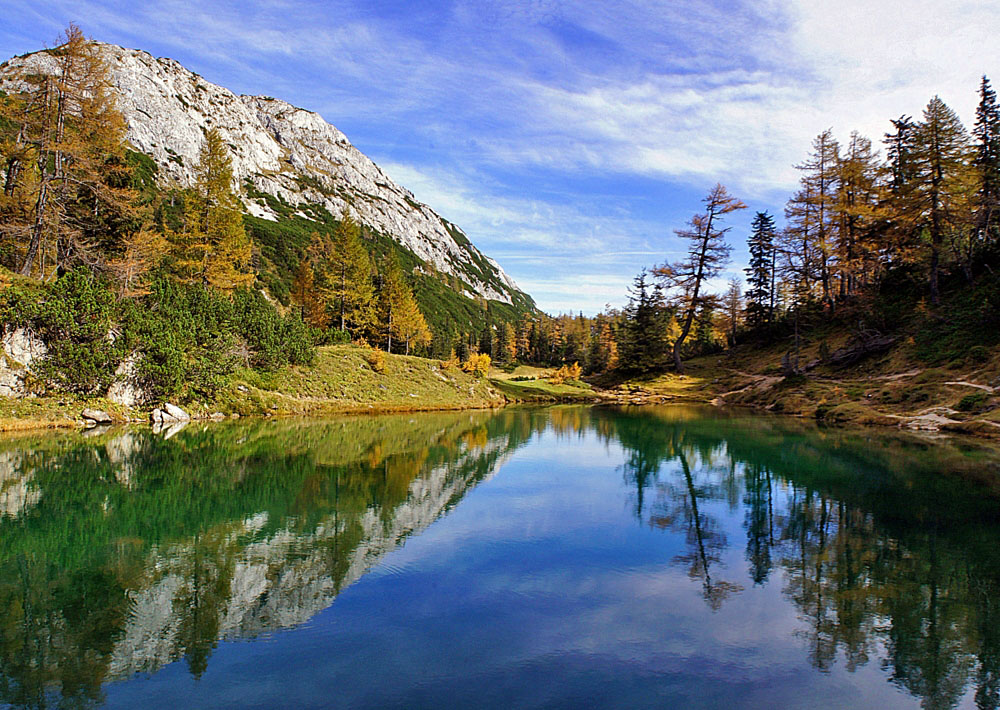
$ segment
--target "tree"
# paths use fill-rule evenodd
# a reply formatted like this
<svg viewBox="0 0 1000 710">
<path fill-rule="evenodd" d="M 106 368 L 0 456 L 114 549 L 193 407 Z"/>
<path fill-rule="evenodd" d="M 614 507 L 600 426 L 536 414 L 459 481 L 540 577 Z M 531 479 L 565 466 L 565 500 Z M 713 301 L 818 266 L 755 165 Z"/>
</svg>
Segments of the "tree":
<svg viewBox="0 0 1000 710">
<path fill-rule="evenodd" d="M 312 327 L 324 329 L 330 325 L 330 317 L 320 290 L 316 282 L 315 269 L 311 260 L 304 256 L 300 261 L 292 286 L 291 299 L 300 309 L 302 319 Z"/>
<path fill-rule="evenodd" d="M 727 320 L 727 330 L 729 334 L 730 347 L 735 347 L 737 343 L 737 333 L 740 325 L 741 315 L 744 312 L 743 299 L 741 292 L 741 283 L 739 279 L 734 277 L 729 280 L 728 288 L 723 299 L 723 303 Z"/>
<path fill-rule="evenodd" d="M 680 334 L 673 345 L 672 352 L 675 370 L 682 373 L 681 348 L 691 330 L 698 312 L 704 308 L 714 306 L 717 296 L 705 292 L 706 282 L 718 276 L 729 261 L 731 248 L 724 240 L 729 228 L 721 228 L 719 223 L 728 214 L 746 208 L 745 204 L 729 194 L 721 184 L 717 184 L 704 200 L 706 211 L 693 216 L 687 230 L 675 230 L 677 235 L 688 242 L 688 253 L 686 258 L 673 264 L 664 264 L 653 272 L 674 291 L 678 311 L 683 317 Z"/>
<path fill-rule="evenodd" d="M 647 279 L 647 273 L 644 269 L 634 280 L 629 296 L 629 302 L 623 313 L 623 322 L 618 351 L 621 367 L 627 371 L 644 372 L 660 370 L 667 366 L 671 342 L 668 338 L 668 327 L 670 315 L 666 308 L 659 284 L 650 285 Z"/>
<path fill-rule="evenodd" d="M 409 354 L 410 345 L 414 343 L 427 346 L 431 340 L 431 333 L 413 295 L 412 289 L 406 281 L 395 252 L 390 252 L 386 260 L 384 272 L 384 283 L 381 296 L 382 328 L 387 340 L 386 352 L 391 352 L 393 337 L 405 343 L 405 354 Z"/>
<path fill-rule="evenodd" d="M 837 163 L 836 200 L 834 207 L 837 225 L 837 239 L 836 243 L 837 269 L 840 277 L 839 297 L 843 299 L 855 293 L 859 287 L 866 284 L 872 273 L 879 246 L 873 240 L 873 225 L 878 217 L 879 183 L 880 166 L 870 140 L 854 130 L 843 154 Z"/>
<path fill-rule="evenodd" d="M 200 283 L 228 292 L 252 284 L 256 278 L 252 270 L 252 244 L 244 229 L 241 203 L 233 188 L 232 162 L 229 151 L 218 130 L 213 128 L 206 133 L 196 170 L 194 188 L 185 195 L 184 225 L 181 233 L 172 235 L 175 246 L 175 270 L 183 281 Z"/>
<path fill-rule="evenodd" d="M 804 189 L 800 194 L 810 210 L 812 250 L 818 266 L 823 301 L 829 308 L 833 306 L 831 261 L 832 249 L 833 216 L 832 212 L 837 186 L 837 168 L 839 160 L 839 145 L 832 135 L 832 131 L 828 128 L 814 139 L 812 152 L 805 162 L 795 167 L 804 173 L 800 181 Z"/>
<path fill-rule="evenodd" d="M 956 227 L 962 218 L 962 211 L 958 208 L 967 185 L 964 176 L 968 154 L 968 138 L 960 118 L 936 95 L 928 104 L 923 113 L 923 120 L 916 129 L 914 154 L 916 173 L 914 187 L 905 198 L 904 209 L 910 223 L 918 233 L 926 234 L 926 246 L 929 253 L 928 277 L 931 303 L 940 304 L 939 280 L 941 253 L 948 230 Z"/>
<path fill-rule="evenodd" d="M 166 249 L 166 241 L 160 233 L 148 228 L 142 228 L 124 236 L 118 256 L 110 260 L 108 264 L 118 283 L 120 296 L 129 298 L 144 295 L 149 292 L 146 282 L 148 274 L 160 261 Z"/>
<path fill-rule="evenodd" d="M 766 212 L 756 212 L 751 228 L 751 234 L 748 240 L 748 247 L 750 256 L 748 268 L 744 270 L 747 275 L 746 308 L 747 323 L 752 329 L 771 322 L 773 315 L 773 288 L 775 260 L 775 227 L 773 217 Z"/>
<path fill-rule="evenodd" d="M 977 108 L 973 135 L 976 141 L 976 152 L 974 163 L 978 171 L 979 182 L 976 209 L 976 223 L 985 243 L 991 245 L 1000 241 L 1000 108 L 997 104 L 996 95 L 987 77 L 983 75 L 980 90 L 980 102 Z"/>
<path fill-rule="evenodd" d="M 19 271 L 25 275 L 45 272 L 47 262 L 63 274 L 78 263 L 93 268 L 99 266 L 103 255 L 92 240 L 105 242 L 119 236 L 115 230 L 93 228 L 112 214 L 121 222 L 128 221 L 133 205 L 125 153 L 125 123 L 110 90 L 109 74 L 98 45 L 85 38 L 78 26 L 69 25 L 58 47 L 48 52 L 44 69 L 19 77 L 24 91 L 0 102 L 0 132 L 3 150 L 3 197 L 0 206 L 0 231 L 10 251 L 20 256 Z"/>
<path fill-rule="evenodd" d="M 376 319 L 375 308 L 376 303 L 369 254 L 361 242 L 360 227 L 345 206 L 333 237 L 333 253 L 331 263 L 331 273 L 332 283 L 330 289 L 341 330 L 350 330 L 355 337 L 374 327 Z"/>
</svg>

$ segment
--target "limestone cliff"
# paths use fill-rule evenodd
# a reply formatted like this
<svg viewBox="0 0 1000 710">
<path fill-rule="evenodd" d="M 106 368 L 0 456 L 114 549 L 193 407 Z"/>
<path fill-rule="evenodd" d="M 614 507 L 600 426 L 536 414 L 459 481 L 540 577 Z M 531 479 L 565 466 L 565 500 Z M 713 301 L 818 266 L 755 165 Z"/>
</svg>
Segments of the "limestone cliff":
<svg viewBox="0 0 1000 710">
<path fill-rule="evenodd" d="M 345 135 L 318 114 L 267 96 L 239 96 L 198 76 L 170 58 L 155 58 L 146 52 L 99 43 L 108 64 L 118 103 L 128 123 L 128 139 L 136 149 L 152 157 L 158 165 L 161 182 L 189 187 L 206 129 L 216 128 L 231 148 L 235 177 L 240 187 L 252 186 L 251 194 L 264 193 L 293 206 L 320 205 L 336 216 L 346 206 L 361 223 L 397 241 L 439 272 L 456 275 L 471 286 L 468 294 L 509 303 L 529 300 L 496 262 L 480 252 L 457 226 L 453 225 L 392 180 L 376 164 L 352 145 Z M 0 89 L 16 91 L 23 73 L 54 71 L 54 59 L 44 51 L 10 59 L 0 66 Z M 264 198 L 244 198 L 247 211 L 260 218 L 275 219 L 277 215 Z"/>
</svg>

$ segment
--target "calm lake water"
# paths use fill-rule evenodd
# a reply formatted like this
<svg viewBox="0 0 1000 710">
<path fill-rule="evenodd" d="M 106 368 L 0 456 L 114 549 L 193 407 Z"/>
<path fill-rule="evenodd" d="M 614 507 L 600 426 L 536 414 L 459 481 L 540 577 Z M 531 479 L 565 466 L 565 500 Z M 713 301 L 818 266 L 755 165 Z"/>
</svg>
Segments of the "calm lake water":
<svg viewBox="0 0 1000 710">
<path fill-rule="evenodd" d="M 155 433 L 145 429 L 0 440 L 0 707 L 211 708 L 997 708 L 1000 691 L 1000 457 L 986 447 L 866 431 L 825 430 L 785 419 L 680 407 L 623 410 L 558 407 L 299 422 L 233 422 Z"/>
</svg>

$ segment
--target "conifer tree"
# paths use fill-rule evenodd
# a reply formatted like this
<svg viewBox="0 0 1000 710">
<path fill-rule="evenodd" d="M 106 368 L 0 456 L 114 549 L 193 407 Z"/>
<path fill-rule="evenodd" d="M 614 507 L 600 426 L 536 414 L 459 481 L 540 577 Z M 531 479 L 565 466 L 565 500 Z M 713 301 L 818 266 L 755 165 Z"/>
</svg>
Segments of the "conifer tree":
<svg viewBox="0 0 1000 710">
<path fill-rule="evenodd" d="M 882 246 L 875 242 L 873 226 L 878 218 L 879 186 L 880 165 L 869 139 L 853 131 L 843 154 L 837 163 L 836 200 L 834 207 L 837 225 L 836 255 L 837 269 L 840 278 L 839 295 L 842 299 L 853 294 L 871 278 L 877 254 Z"/>
<path fill-rule="evenodd" d="M 20 95 L 0 100 L 0 133 L 3 151 L 3 192 L 0 201 L 0 230 L 7 252 L 19 258 L 16 268 L 24 275 L 42 272 L 53 266 L 61 273 L 78 264 L 99 268 L 104 259 L 103 250 L 113 246 L 107 241 L 121 236 L 106 228 L 94 229 L 94 225 L 114 214 L 122 222 L 130 221 L 134 193 L 130 190 L 125 156 L 125 123 L 111 92 L 108 70 L 98 46 L 86 38 L 77 26 L 70 25 L 61 39 L 60 46 L 49 52 L 53 65 L 52 72 L 21 76 L 25 88 Z"/>
<path fill-rule="evenodd" d="M 773 303 L 773 277 L 775 257 L 775 227 L 773 217 L 765 211 L 757 212 L 751 225 L 751 234 L 748 240 L 749 264 L 745 271 L 747 275 L 746 308 L 747 323 L 750 328 L 756 328 L 771 322 Z"/>
<path fill-rule="evenodd" d="M 923 113 L 923 120 L 917 127 L 915 138 L 915 160 L 916 176 L 914 187 L 904 198 L 903 209 L 912 228 L 927 235 L 926 244 L 929 255 L 928 278 L 931 302 L 936 305 L 940 303 L 939 276 L 942 250 L 949 230 L 957 227 L 963 216 L 960 206 L 964 193 L 968 188 L 967 175 L 968 139 L 965 129 L 957 115 L 936 95 L 928 104 Z"/>
<path fill-rule="evenodd" d="M 252 244 L 244 229 L 241 203 L 233 188 L 232 162 L 228 149 L 219 132 L 213 128 L 206 133 L 196 170 L 195 186 L 185 197 L 184 227 L 180 233 L 172 235 L 175 246 L 175 270 L 182 280 L 201 283 L 226 292 L 251 284 L 256 280 L 252 268 Z"/>
<path fill-rule="evenodd" d="M 393 339 L 404 342 L 406 354 L 409 354 L 411 344 L 429 345 L 432 335 L 414 297 L 412 290 L 406 280 L 395 252 L 389 252 L 384 267 L 384 277 L 380 306 L 382 330 L 386 338 L 386 351 L 391 352 Z"/>
<path fill-rule="evenodd" d="M 681 315 L 681 330 L 672 347 L 673 362 L 676 371 L 683 372 L 681 349 L 694 324 L 698 312 L 707 306 L 713 305 L 717 297 L 706 292 L 706 282 L 716 277 L 728 263 L 731 248 L 725 241 L 725 234 L 731 229 L 721 227 L 721 221 L 728 214 L 746 208 L 745 204 L 729 194 L 725 187 L 718 183 L 704 200 L 706 210 L 692 217 L 687 230 L 675 230 L 677 235 L 688 242 L 688 253 L 686 258 L 673 264 L 665 264 L 655 270 L 656 275 L 672 289 Z"/>
<path fill-rule="evenodd" d="M 983 240 L 988 246 L 1000 242 L 1000 108 L 997 103 L 996 93 L 992 88 L 988 78 L 983 75 L 980 88 L 980 101 L 977 109 L 973 135 L 976 141 L 975 165 L 978 171 L 979 182 L 976 205 L 976 223 Z"/>
<path fill-rule="evenodd" d="M 833 232 L 833 207 L 837 186 L 837 167 L 839 160 L 839 145 L 832 135 L 832 131 L 828 128 L 814 139 L 812 152 L 805 162 L 795 167 L 803 173 L 801 180 L 803 189 L 800 194 L 807 203 L 811 213 L 811 238 L 812 249 L 818 268 L 818 276 L 822 290 L 822 300 L 829 307 L 833 307 L 832 270 Z"/>
<path fill-rule="evenodd" d="M 369 254 L 361 241 L 360 227 L 345 206 L 334 234 L 330 274 L 332 282 L 330 291 L 341 330 L 348 330 L 356 337 L 374 329 L 376 321 L 376 302 Z"/>
<path fill-rule="evenodd" d="M 727 320 L 727 329 L 730 347 L 735 347 L 737 344 L 737 335 L 741 322 L 741 315 L 744 310 L 744 303 L 743 296 L 741 292 L 741 283 L 739 279 L 734 277 L 729 280 L 728 287 L 723 299 L 723 303 Z"/>
<path fill-rule="evenodd" d="M 629 293 L 629 302 L 623 314 L 623 324 L 618 349 L 619 361 L 622 368 L 629 371 L 644 372 L 661 370 L 666 367 L 670 357 L 671 342 L 668 338 L 668 324 L 670 317 L 665 305 L 660 284 L 650 285 L 647 274 L 644 269 L 634 280 Z"/>
</svg>

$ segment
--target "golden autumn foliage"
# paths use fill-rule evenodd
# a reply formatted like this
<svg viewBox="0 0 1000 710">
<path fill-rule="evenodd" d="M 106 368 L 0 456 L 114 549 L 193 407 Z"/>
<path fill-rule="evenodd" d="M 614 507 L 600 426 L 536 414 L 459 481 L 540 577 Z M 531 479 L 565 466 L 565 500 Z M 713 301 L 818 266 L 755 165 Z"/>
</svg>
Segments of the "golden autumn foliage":
<svg viewBox="0 0 1000 710">
<path fill-rule="evenodd" d="M 476 353 L 471 353 L 462 365 L 462 370 L 468 373 L 473 374 L 478 377 L 488 377 L 490 370 L 492 361 L 489 355 L 484 353 L 480 354 Z"/>
</svg>

